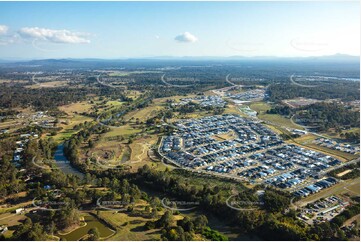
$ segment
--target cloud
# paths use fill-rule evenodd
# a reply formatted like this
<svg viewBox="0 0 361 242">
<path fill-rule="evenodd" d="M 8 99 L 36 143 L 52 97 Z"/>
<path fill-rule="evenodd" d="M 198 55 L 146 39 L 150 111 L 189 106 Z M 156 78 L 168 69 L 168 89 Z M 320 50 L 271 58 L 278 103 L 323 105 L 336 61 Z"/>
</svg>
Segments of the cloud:
<svg viewBox="0 0 361 242">
<path fill-rule="evenodd" d="M 0 44 L 1 46 L 10 44 L 15 43 L 18 39 L 16 35 L 9 33 L 8 34 L 9 27 L 5 25 L 0 25 Z"/>
<path fill-rule="evenodd" d="M 26 28 L 21 28 L 18 32 L 21 37 L 31 39 L 42 40 L 51 42 L 56 43 L 66 43 L 73 44 L 90 43 L 90 40 L 86 39 L 87 34 L 82 33 L 72 32 L 68 30 L 58 30 L 42 28 L 34 27 L 24 27 Z"/>
<path fill-rule="evenodd" d="M 186 43 L 192 43 L 197 41 L 198 39 L 197 37 L 188 32 L 184 32 L 184 33 L 177 35 L 175 38 L 176 41 Z"/>
<path fill-rule="evenodd" d="M 4 25 L 0 25 L 0 35 L 5 35 L 6 34 L 8 30 L 8 26 Z"/>
</svg>

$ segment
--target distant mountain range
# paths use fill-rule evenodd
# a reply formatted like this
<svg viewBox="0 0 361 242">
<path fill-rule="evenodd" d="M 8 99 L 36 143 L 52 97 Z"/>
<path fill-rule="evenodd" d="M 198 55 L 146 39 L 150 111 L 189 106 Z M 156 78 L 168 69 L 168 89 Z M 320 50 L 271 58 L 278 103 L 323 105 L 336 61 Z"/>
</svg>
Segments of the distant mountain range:
<svg viewBox="0 0 361 242">
<path fill-rule="evenodd" d="M 347 60 L 356 61 L 360 59 L 360 56 L 355 56 L 343 54 L 334 54 L 336 55 L 322 56 L 298 57 L 287 57 L 265 56 L 255 56 L 255 57 L 237 56 L 220 57 L 214 56 L 186 56 L 182 57 L 164 56 L 155 57 L 141 58 L 144 59 L 165 59 L 194 60 Z"/>
<path fill-rule="evenodd" d="M 336 55 L 322 56 L 298 57 L 286 57 L 264 56 L 251 57 L 239 56 L 230 56 L 226 57 L 212 56 L 184 56 L 180 57 L 174 56 L 160 56 L 137 58 L 126 58 L 112 59 L 90 58 L 73 58 L 51 59 L 42 59 L 26 60 L 4 59 L 0 59 L 0 63 L 23 63 L 25 62 L 29 64 L 56 64 L 75 62 L 109 62 L 140 61 L 174 60 L 187 61 L 234 61 L 238 60 L 243 61 L 274 61 L 272 60 L 279 61 L 336 61 L 336 62 L 340 61 L 344 62 L 345 61 L 360 62 L 360 56 L 355 56 L 343 54 L 334 54 Z"/>
</svg>

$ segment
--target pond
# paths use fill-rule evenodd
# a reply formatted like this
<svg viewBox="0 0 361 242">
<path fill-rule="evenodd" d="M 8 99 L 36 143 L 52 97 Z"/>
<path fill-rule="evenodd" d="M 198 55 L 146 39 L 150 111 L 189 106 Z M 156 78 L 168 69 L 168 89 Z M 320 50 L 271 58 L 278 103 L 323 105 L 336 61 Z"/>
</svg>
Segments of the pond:
<svg viewBox="0 0 361 242">
<path fill-rule="evenodd" d="M 100 238 L 105 238 L 110 236 L 115 232 L 101 222 L 95 217 L 92 215 L 88 214 L 84 216 L 84 221 L 86 222 L 86 226 L 77 229 L 65 235 L 57 235 L 62 239 L 64 239 L 68 241 L 75 241 L 79 240 L 88 233 L 88 231 L 92 228 L 97 228 L 100 234 Z"/>
<path fill-rule="evenodd" d="M 66 174 L 71 174 L 76 175 L 82 179 L 84 176 L 85 175 L 72 166 L 65 156 L 63 149 L 65 145 L 61 144 L 57 146 L 54 156 L 54 160 L 56 161 L 56 164 L 59 168 L 62 171 Z"/>
</svg>

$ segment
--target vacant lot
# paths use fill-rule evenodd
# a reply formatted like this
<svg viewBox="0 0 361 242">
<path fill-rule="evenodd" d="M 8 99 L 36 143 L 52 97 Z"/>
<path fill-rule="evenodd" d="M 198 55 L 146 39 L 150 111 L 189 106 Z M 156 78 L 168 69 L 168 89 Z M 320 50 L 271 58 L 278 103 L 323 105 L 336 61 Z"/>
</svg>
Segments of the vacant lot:
<svg viewBox="0 0 361 242">
<path fill-rule="evenodd" d="M 41 82 L 40 84 L 32 83 L 32 85 L 26 86 L 27 88 L 34 89 L 44 88 L 48 88 L 63 87 L 68 86 L 68 82 L 66 81 L 52 81 L 48 82 Z"/>
<path fill-rule="evenodd" d="M 129 121 L 136 122 L 136 120 L 139 120 L 140 122 L 144 122 L 148 119 L 153 117 L 157 115 L 158 111 L 162 110 L 163 108 L 163 107 L 155 105 L 151 105 L 151 106 L 141 109 L 132 111 L 132 112 L 127 113 L 124 117 L 124 119 Z"/>
<path fill-rule="evenodd" d="M 267 121 L 279 125 L 290 128 L 297 129 L 302 129 L 304 128 L 292 122 L 291 119 L 283 117 L 283 116 L 276 114 L 259 114 L 258 117 L 259 118 L 265 121 Z"/>
<path fill-rule="evenodd" d="M 69 115 L 74 115 L 72 114 L 77 113 L 88 112 L 92 106 L 91 104 L 85 101 L 84 102 L 80 102 L 74 103 L 68 105 L 60 106 L 59 109 L 63 111 Z"/>
<path fill-rule="evenodd" d="M 249 107 L 253 110 L 257 111 L 258 115 L 256 116 L 260 119 L 286 127 L 296 129 L 302 129 L 304 128 L 294 123 L 290 118 L 286 118 L 280 115 L 276 114 L 267 114 L 266 111 L 270 109 L 271 109 L 271 105 L 267 103 L 263 102 L 254 102 L 249 105 Z"/>
<path fill-rule="evenodd" d="M 346 170 L 337 174 L 337 177 L 341 177 L 347 174 L 353 170 L 350 169 L 348 170 Z"/>
<path fill-rule="evenodd" d="M 219 134 L 212 137 L 212 138 L 216 138 L 214 139 L 221 141 L 228 140 L 232 140 L 238 137 L 233 130 L 229 132 L 224 134 Z"/>
<path fill-rule="evenodd" d="M 321 198 L 327 197 L 332 195 L 345 194 L 347 193 L 353 196 L 355 195 L 359 195 L 360 193 L 360 178 L 354 178 L 356 179 L 345 180 L 347 181 L 342 181 L 339 183 L 329 188 L 322 190 L 321 191 L 317 193 L 300 200 L 297 204 L 304 206 L 306 203 L 313 202 Z"/>
<path fill-rule="evenodd" d="M 127 125 L 122 125 L 124 126 L 116 127 L 111 127 L 111 130 L 108 132 L 104 134 L 103 138 L 106 139 L 107 139 L 118 136 L 129 137 L 130 135 L 138 133 L 142 131 L 141 129 L 137 129 L 132 127 L 133 126 Z"/>
<path fill-rule="evenodd" d="M 256 111 L 260 114 L 262 114 L 266 112 L 267 110 L 271 109 L 271 105 L 267 103 L 263 102 L 254 102 L 249 105 L 251 109 L 255 110 Z"/>
</svg>

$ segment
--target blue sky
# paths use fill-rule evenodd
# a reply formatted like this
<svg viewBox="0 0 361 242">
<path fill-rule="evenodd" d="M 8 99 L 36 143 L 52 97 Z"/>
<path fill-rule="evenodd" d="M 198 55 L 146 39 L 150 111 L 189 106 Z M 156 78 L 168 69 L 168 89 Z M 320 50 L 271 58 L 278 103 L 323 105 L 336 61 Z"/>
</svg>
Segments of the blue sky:
<svg viewBox="0 0 361 242">
<path fill-rule="evenodd" d="M 163 56 L 310 56 L 329 55 L 337 53 L 360 55 L 360 20 L 359 11 L 360 7 L 358 2 L 198 2 L 33 2 L 0 2 L 0 58 L 117 58 Z"/>
</svg>

